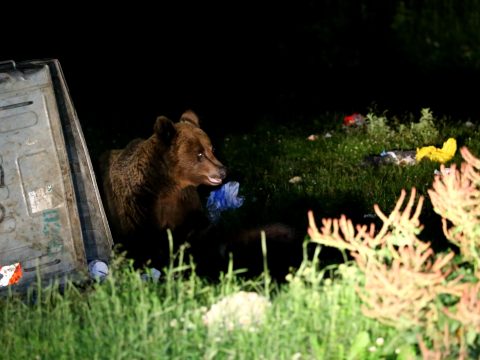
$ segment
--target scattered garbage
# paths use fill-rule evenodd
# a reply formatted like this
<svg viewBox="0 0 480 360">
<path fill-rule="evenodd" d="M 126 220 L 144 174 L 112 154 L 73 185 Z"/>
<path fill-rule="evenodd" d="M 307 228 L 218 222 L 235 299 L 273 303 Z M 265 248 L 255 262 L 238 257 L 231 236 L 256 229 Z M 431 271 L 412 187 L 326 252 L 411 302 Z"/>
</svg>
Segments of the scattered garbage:
<svg viewBox="0 0 480 360">
<path fill-rule="evenodd" d="M 161 271 L 155 268 L 151 268 L 149 269 L 148 269 L 147 273 L 142 274 L 141 277 L 143 281 L 149 281 L 158 282 L 161 276 Z"/>
<path fill-rule="evenodd" d="M 250 292 L 240 291 L 224 298 L 215 304 L 211 306 L 210 310 L 203 316 L 203 322 L 210 330 L 231 331 L 239 329 L 253 331 L 257 330 L 260 325 L 264 322 L 267 310 L 271 305 L 270 301 L 266 298 L 254 292 Z"/>
<path fill-rule="evenodd" d="M 344 117 L 343 125 L 346 126 L 350 127 L 354 126 L 357 127 L 365 125 L 365 117 L 362 115 L 358 113 L 354 113 L 350 115 Z"/>
<path fill-rule="evenodd" d="M 431 146 L 424 147 L 417 149 L 416 160 L 419 161 L 423 158 L 426 157 L 433 161 L 444 163 L 452 159 L 455 154 L 457 148 L 457 144 L 455 138 L 449 138 L 443 145 L 441 149 Z"/>
<path fill-rule="evenodd" d="M 289 181 L 289 183 L 293 184 L 297 184 L 301 182 L 302 182 L 302 177 L 299 176 L 296 176 L 292 177 Z"/>
<path fill-rule="evenodd" d="M 366 157 L 364 162 L 368 164 L 379 165 L 391 164 L 402 165 L 400 166 L 407 165 L 412 165 L 416 163 L 415 154 L 417 153 L 413 150 L 406 150 L 408 151 L 400 150 L 384 151 L 379 155 L 369 156 Z"/>
<path fill-rule="evenodd" d="M 400 150 L 382 151 L 381 155 L 367 156 L 364 160 L 364 164 L 382 165 L 386 164 L 407 165 L 414 165 L 424 158 L 427 158 L 433 161 L 444 163 L 452 159 L 455 154 L 457 146 L 455 138 L 449 138 L 443 145 L 441 149 L 431 146 L 423 147 L 416 150 Z"/>
<path fill-rule="evenodd" d="M 23 274 L 22 268 L 20 263 L 10 264 L 12 265 L 1 266 L 0 269 L 0 287 L 4 287 L 15 284 L 22 278 Z"/>
<path fill-rule="evenodd" d="M 384 151 L 379 155 L 388 161 L 390 161 L 398 165 L 413 165 L 416 163 L 415 156 L 414 157 L 415 153 L 414 151 Z"/>
<path fill-rule="evenodd" d="M 238 196 L 239 187 L 239 183 L 234 181 L 230 181 L 223 185 L 218 189 L 211 192 L 209 196 L 207 201 L 207 205 L 208 215 L 211 221 L 215 223 L 219 220 L 221 212 L 226 210 L 239 208 L 243 205 L 244 201 L 244 197 Z"/>
<path fill-rule="evenodd" d="M 321 137 L 317 134 L 312 134 L 307 137 L 307 140 L 312 141 L 316 141 Z M 332 133 L 328 132 L 327 132 L 322 136 L 325 138 L 331 138 L 333 136 Z"/>
<path fill-rule="evenodd" d="M 100 260 L 93 260 L 95 261 L 91 261 L 88 265 L 88 270 L 91 278 L 95 280 L 100 281 L 104 280 L 109 273 L 109 269 L 107 264 L 104 262 Z"/>
</svg>

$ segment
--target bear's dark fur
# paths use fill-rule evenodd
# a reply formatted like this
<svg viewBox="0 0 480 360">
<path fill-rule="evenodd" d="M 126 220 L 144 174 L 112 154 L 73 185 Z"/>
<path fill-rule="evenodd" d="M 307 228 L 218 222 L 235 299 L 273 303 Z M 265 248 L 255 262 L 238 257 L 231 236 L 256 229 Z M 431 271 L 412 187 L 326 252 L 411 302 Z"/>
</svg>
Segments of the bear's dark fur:
<svg viewBox="0 0 480 360">
<path fill-rule="evenodd" d="M 122 150 L 112 150 L 105 153 L 100 160 L 100 164 L 106 208 L 115 241 L 121 243 L 128 256 L 134 259 L 137 265 L 142 265 L 150 260 L 152 266 L 160 268 L 168 263 L 168 243 L 165 237 L 166 229 L 172 229 L 174 241 L 177 245 L 184 242 L 190 242 L 195 262 L 206 268 L 217 268 L 224 265 L 230 251 L 240 249 L 239 253 L 244 253 L 247 267 L 250 256 L 248 244 L 254 241 L 256 252 L 260 253 L 260 229 L 226 233 L 210 223 L 204 211 L 197 189 L 199 185 L 220 185 L 226 176 L 226 169 L 213 153 L 210 139 L 200 127 L 197 115 L 191 111 L 187 111 L 181 117 L 179 122 L 175 123 L 162 116 L 156 119 L 153 135 L 146 140 L 140 139 L 133 140 Z M 268 238 L 270 234 L 282 243 L 288 243 L 293 237 L 291 229 L 281 225 L 270 225 L 266 227 Z"/>
<path fill-rule="evenodd" d="M 214 156 L 210 139 L 200 127 L 197 115 L 191 111 L 187 111 L 181 117 L 180 122 L 174 123 L 162 115 L 155 122 L 153 135 L 146 139 L 134 139 L 123 150 L 110 150 L 103 154 L 100 160 L 100 168 L 103 181 L 104 198 L 110 225 L 116 242 L 120 242 L 131 255 L 146 253 L 135 260 L 139 262 L 145 261 L 147 257 L 166 256 L 162 253 L 152 253 L 152 242 L 159 242 L 165 230 L 169 228 L 180 236 L 185 237 L 198 228 L 205 228 L 209 226 L 196 187 L 202 184 L 209 185 L 221 184 L 226 175 L 226 169 Z"/>
</svg>

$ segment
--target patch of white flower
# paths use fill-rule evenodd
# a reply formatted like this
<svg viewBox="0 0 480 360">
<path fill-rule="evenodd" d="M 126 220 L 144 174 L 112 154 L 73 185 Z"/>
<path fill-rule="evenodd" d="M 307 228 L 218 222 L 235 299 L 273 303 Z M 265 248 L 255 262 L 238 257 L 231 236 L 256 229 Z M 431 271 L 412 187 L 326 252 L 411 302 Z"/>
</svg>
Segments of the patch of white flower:
<svg viewBox="0 0 480 360">
<path fill-rule="evenodd" d="M 223 330 L 232 331 L 237 329 L 241 329 L 251 331 L 256 331 L 260 325 L 264 322 L 267 310 L 271 305 L 270 301 L 266 298 L 254 292 L 249 292 L 241 291 L 228 296 L 211 306 L 209 310 L 203 317 L 203 323 L 211 330 Z"/>
<path fill-rule="evenodd" d="M 301 360 L 302 358 L 302 354 L 300 352 L 297 352 L 292 356 L 291 360 Z"/>
</svg>

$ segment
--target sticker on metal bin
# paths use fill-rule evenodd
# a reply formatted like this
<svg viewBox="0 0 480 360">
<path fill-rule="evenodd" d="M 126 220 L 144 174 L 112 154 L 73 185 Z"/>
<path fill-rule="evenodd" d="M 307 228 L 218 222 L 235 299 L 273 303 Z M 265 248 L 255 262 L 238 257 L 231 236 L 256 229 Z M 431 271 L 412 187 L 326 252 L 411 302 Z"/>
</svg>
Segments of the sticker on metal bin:
<svg viewBox="0 0 480 360">
<path fill-rule="evenodd" d="M 16 263 L 14 264 L 0 267 L 0 287 L 4 287 L 15 284 L 20 280 L 23 274 L 22 268 L 20 263 Z"/>
<path fill-rule="evenodd" d="M 39 188 L 33 191 L 28 191 L 28 195 L 32 213 L 34 213 L 53 208 L 52 187 L 53 186 L 49 185 L 45 188 Z"/>
</svg>

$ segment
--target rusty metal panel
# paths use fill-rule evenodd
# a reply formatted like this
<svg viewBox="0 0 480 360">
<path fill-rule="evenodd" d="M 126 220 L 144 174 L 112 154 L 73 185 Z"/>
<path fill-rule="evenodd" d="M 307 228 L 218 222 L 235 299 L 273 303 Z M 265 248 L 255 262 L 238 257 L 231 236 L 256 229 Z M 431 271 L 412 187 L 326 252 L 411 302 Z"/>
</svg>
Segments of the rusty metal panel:
<svg viewBox="0 0 480 360">
<path fill-rule="evenodd" d="M 37 268 L 43 279 L 62 278 L 66 275 L 86 270 L 87 261 L 98 259 L 108 261 L 112 244 L 112 240 L 99 195 L 87 148 L 59 63 L 55 60 L 20 63 L 6 62 L 0 64 L 0 267 L 12 264 L 21 264 L 23 275 L 15 287 L 23 288 L 35 280 Z"/>
</svg>

